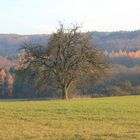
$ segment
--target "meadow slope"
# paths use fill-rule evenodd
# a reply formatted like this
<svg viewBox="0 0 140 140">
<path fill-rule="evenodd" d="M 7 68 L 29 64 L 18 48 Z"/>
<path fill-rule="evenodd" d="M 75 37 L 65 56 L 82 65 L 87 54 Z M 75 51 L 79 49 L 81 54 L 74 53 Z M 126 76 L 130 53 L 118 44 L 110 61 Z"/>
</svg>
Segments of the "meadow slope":
<svg viewBox="0 0 140 140">
<path fill-rule="evenodd" d="M 0 101 L 0 140 L 120 140 L 140 140 L 140 96 L 125 96 L 123 97 L 110 97 L 104 98 L 82 99 L 76 99 L 64 101 L 65 100 L 40 101 Z"/>
</svg>

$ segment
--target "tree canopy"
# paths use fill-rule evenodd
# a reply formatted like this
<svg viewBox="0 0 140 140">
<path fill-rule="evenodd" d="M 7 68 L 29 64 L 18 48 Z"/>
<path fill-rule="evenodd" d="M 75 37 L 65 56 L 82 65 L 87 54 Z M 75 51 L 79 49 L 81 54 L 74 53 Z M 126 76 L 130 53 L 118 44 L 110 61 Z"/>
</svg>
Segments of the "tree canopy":
<svg viewBox="0 0 140 140">
<path fill-rule="evenodd" d="M 92 75 L 94 77 L 100 77 L 104 71 L 107 65 L 104 61 L 102 52 L 97 49 L 93 44 L 91 44 L 88 38 L 85 33 L 80 32 L 79 27 L 80 26 L 74 25 L 70 28 L 65 28 L 62 23 L 60 26 L 56 33 L 52 34 L 47 44 L 46 45 L 36 44 L 24 44 L 22 48 L 22 57 L 20 57 L 19 70 L 24 71 L 24 73 L 28 73 L 30 75 L 30 79 L 34 81 L 37 86 L 42 87 L 52 86 L 56 88 L 61 89 L 62 93 L 62 98 L 67 100 L 68 96 L 68 90 L 72 84 L 76 84 L 77 82 L 87 80 L 85 79 Z"/>
</svg>

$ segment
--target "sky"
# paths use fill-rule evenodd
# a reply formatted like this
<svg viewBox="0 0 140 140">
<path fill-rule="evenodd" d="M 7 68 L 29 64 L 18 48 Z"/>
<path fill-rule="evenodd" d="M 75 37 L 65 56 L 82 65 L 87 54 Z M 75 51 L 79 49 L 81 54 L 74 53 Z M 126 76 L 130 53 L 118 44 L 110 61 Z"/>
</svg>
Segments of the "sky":
<svg viewBox="0 0 140 140">
<path fill-rule="evenodd" d="M 129 31 L 136 30 L 140 29 L 140 0 L 0 0 L 0 33 L 5 33 L 28 34 L 46 34 L 50 33 L 55 32 L 58 26 L 60 21 L 67 26 L 71 25 L 71 23 L 77 23 L 82 25 L 82 31 L 116 31 L 125 30 Z"/>
</svg>

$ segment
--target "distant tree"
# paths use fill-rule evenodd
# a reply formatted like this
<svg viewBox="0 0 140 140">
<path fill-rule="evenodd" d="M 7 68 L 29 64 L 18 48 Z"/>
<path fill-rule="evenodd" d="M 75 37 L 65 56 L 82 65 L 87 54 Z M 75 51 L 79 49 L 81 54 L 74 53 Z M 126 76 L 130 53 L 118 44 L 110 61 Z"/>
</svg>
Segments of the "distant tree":
<svg viewBox="0 0 140 140">
<path fill-rule="evenodd" d="M 131 93 L 132 91 L 132 85 L 130 81 L 128 80 L 126 80 L 123 85 L 123 88 L 126 92 Z"/>
<path fill-rule="evenodd" d="M 97 50 L 95 46 L 90 44 L 90 43 L 87 36 L 79 31 L 79 26 L 75 25 L 74 25 L 70 28 L 66 29 L 61 23 L 60 27 L 50 38 L 47 45 L 33 44 L 26 44 L 21 48 L 23 49 L 22 54 L 19 65 L 19 71 L 23 71 L 24 74 L 30 70 L 31 70 L 30 77 L 30 79 L 34 80 L 36 84 L 40 86 L 45 85 L 45 87 L 50 85 L 59 89 L 61 89 L 62 93 L 62 98 L 67 100 L 68 96 L 68 90 L 72 84 L 75 84 L 80 81 L 85 81 L 85 79 L 91 75 L 95 77 L 98 75 L 100 77 L 104 71 L 107 65 L 105 63 L 103 58 L 103 54 L 98 50 Z"/>
<path fill-rule="evenodd" d="M 5 84 L 6 72 L 4 68 L 1 68 L 0 71 L 0 96 L 3 97 L 5 92 Z"/>
<path fill-rule="evenodd" d="M 14 75 L 15 70 L 14 66 L 11 66 L 9 70 L 9 73 L 12 75 Z"/>
<path fill-rule="evenodd" d="M 5 80 L 5 93 L 4 94 L 6 98 L 12 96 L 13 88 L 14 79 L 13 78 L 11 74 L 9 73 L 7 73 Z"/>
<path fill-rule="evenodd" d="M 30 80 L 29 77 L 30 76 L 27 72 L 27 70 L 25 76 L 21 71 L 17 70 L 15 70 L 14 75 L 13 91 L 13 97 L 16 98 L 32 98 L 37 97 L 36 94 L 37 96 L 35 89 L 34 90 L 34 85 L 28 80 Z"/>
</svg>

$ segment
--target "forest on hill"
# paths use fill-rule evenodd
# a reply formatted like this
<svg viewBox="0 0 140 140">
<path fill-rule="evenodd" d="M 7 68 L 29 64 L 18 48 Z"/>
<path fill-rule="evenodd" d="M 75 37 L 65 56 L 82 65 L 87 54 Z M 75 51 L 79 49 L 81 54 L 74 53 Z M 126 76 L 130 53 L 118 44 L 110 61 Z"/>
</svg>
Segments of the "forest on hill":
<svg viewBox="0 0 140 140">
<path fill-rule="evenodd" d="M 86 82 L 86 86 L 84 85 L 80 86 L 75 89 L 75 87 L 71 87 L 71 91 L 77 94 L 74 96 L 106 96 L 121 95 L 140 94 L 140 30 L 136 31 L 130 31 L 108 32 L 90 32 L 86 33 L 88 36 L 91 44 L 93 44 L 99 49 L 103 51 L 109 64 L 111 64 L 109 75 L 108 77 L 97 82 L 91 81 Z M 42 44 L 42 45 L 47 43 L 51 35 L 44 35 L 46 34 L 38 35 L 28 35 L 6 34 L 0 34 L 0 87 L 1 93 L 0 98 L 18 98 L 49 97 L 59 97 L 59 91 L 54 91 L 50 88 L 47 92 L 45 91 L 37 91 L 34 86 L 26 81 L 26 82 L 20 78 L 19 78 L 18 74 L 15 74 L 15 70 L 17 59 L 19 56 L 20 47 L 25 43 L 31 43 Z M 57 92 L 54 96 L 52 92 Z M 10 80 L 8 80 L 9 78 L 10 76 Z M 71 97 L 74 95 L 70 95 Z"/>
</svg>

